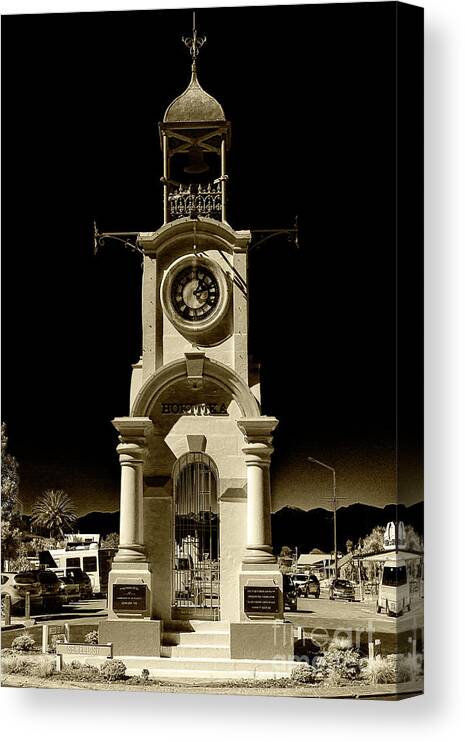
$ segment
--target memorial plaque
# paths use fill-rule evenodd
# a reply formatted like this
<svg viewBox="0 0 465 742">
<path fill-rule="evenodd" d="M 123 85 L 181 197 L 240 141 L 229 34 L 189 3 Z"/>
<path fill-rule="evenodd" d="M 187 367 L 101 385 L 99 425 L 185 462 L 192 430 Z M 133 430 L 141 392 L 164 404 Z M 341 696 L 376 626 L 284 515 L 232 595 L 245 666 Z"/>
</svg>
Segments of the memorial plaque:
<svg viewBox="0 0 465 742">
<path fill-rule="evenodd" d="M 56 648 L 56 653 L 59 655 L 74 655 L 97 656 L 102 656 L 108 658 L 112 658 L 112 644 L 103 645 L 82 643 L 57 643 Z"/>
<path fill-rule="evenodd" d="M 244 612 L 252 614 L 277 614 L 279 611 L 279 588 L 275 586 L 244 586 Z"/>
<path fill-rule="evenodd" d="M 124 611 L 141 613 L 147 610 L 147 586 L 144 584 L 114 584 L 113 589 L 113 610 L 118 611 Z"/>
</svg>

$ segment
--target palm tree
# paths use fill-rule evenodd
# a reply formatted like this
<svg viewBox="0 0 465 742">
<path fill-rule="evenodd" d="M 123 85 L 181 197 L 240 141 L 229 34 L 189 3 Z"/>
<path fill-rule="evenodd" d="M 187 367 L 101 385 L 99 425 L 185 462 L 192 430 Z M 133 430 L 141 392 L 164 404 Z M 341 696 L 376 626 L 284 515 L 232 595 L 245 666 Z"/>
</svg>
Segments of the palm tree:
<svg viewBox="0 0 465 742">
<path fill-rule="evenodd" d="M 72 530 L 77 518 L 71 499 L 63 490 L 55 490 L 46 490 L 37 500 L 32 509 L 31 524 L 37 527 L 48 529 L 50 538 L 51 536 L 63 537 L 64 533 Z"/>
</svg>

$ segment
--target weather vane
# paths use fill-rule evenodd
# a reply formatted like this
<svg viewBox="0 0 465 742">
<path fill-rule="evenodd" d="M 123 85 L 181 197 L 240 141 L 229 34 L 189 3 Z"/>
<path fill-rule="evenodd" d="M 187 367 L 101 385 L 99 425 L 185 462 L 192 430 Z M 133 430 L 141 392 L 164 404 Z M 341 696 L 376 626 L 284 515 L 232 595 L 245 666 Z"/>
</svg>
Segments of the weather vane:
<svg viewBox="0 0 465 742">
<path fill-rule="evenodd" d="M 199 54 L 200 49 L 207 40 L 206 36 L 197 36 L 196 22 L 195 17 L 195 10 L 193 13 L 193 22 L 192 37 L 182 37 L 182 41 L 189 50 L 194 62 Z"/>
</svg>

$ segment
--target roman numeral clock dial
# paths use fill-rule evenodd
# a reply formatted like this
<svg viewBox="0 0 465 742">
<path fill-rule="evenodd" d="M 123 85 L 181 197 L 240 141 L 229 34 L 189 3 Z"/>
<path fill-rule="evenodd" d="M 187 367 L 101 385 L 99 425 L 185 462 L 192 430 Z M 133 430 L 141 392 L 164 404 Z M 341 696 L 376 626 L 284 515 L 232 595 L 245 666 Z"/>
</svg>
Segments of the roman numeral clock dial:
<svg viewBox="0 0 465 742">
<path fill-rule="evenodd" d="M 206 319 L 213 311 L 219 302 L 219 286 L 212 272 L 205 267 L 192 265 L 180 270 L 176 275 L 173 281 L 171 295 L 172 305 L 177 313 L 183 320 L 194 323 Z"/>
<path fill-rule="evenodd" d="M 215 345 L 229 337 L 232 331 L 231 306 L 231 279 L 216 261 L 205 255 L 188 254 L 175 261 L 166 267 L 160 290 L 160 295 L 163 311 L 172 324 L 186 339 L 204 346 Z"/>
</svg>

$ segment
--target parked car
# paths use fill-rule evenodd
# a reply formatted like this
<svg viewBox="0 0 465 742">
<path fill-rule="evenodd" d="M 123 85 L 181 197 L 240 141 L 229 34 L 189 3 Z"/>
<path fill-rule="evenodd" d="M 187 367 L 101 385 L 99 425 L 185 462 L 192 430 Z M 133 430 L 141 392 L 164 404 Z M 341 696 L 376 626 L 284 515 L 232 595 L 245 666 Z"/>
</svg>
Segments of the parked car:
<svg viewBox="0 0 465 742">
<path fill-rule="evenodd" d="M 298 597 L 309 597 L 313 595 L 315 598 L 319 598 L 320 594 L 320 586 L 318 578 L 314 575 L 309 575 L 305 573 L 292 574 L 291 577 L 297 592 Z"/>
<path fill-rule="evenodd" d="M 338 578 L 332 581 L 329 587 L 329 599 L 332 600 L 339 598 L 345 599 L 351 601 L 355 601 L 355 588 L 353 584 L 348 580 Z"/>
<path fill-rule="evenodd" d="M 305 597 L 309 597 L 312 596 L 317 599 L 320 597 L 320 584 L 318 578 L 314 575 L 309 575 L 308 580 L 302 588 L 304 592 Z"/>
<path fill-rule="evenodd" d="M 284 574 L 283 579 L 284 608 L 293 611 L 297 611 L 297 590 L 293 580 L 290 575 Z"/>
<path fill-rule="evenodd" d="M 60 606 L 62 602 L 62 593 L 59 579 L 53 571 L 49 570 L 31 570 L 31 574 L 33 574 L 40 583 L 42 587 L 42 604 L 44 608 Z"/>
<path fill-rule="evenodd" d="M 61 576 L 57 576 L 60 584 L 60 591 L 62 602 L 64 603 L 77 602 L 80 598 L 80 591 L 79 584 L 73 580 L 72 576 Z"/>
<path fill-rule="evenodd" d="M 42 602 L 42 585 L 32 571 L 24 571 L 22 572 L 6 572 L 1 574 L 1 598 L 9 594 L 11 601 L 11 606 L 14 611 L 24 610 L 26 593 L 29 592 L 31 601 L 31 606 L 40 606 Z"/>
<path fill-rule="evenodd" d="M 80 568 L 76 567 L 66 567 L 66 576 L 69 577 L 78 585 L 81 599 L 86 599 L 93 597 L 93 592 L 92 583 L 89 575 Z"/>
</svg>

